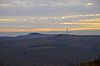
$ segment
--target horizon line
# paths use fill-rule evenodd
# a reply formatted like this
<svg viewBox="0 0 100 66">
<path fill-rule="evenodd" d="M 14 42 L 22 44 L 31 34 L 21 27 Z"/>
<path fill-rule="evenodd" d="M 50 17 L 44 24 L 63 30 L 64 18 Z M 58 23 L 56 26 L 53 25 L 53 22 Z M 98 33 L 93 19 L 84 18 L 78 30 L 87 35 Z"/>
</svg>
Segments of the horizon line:
<svg viewBox="0 0 100 66">
<path fill-rule="evenodd" d="M 100 28 L 27 28 L 28 29 L 22 28 L 13 28 L 9 29 L 10 28 L 6 29 L 0 29 L 0 32 L 46 32 L 59 31 L 66 31 L 66 29 L 68 29 L 68 31 L 81 31 L 88 30 L 86 31 L 91 30 L 100 30 Z"/>
</svg>

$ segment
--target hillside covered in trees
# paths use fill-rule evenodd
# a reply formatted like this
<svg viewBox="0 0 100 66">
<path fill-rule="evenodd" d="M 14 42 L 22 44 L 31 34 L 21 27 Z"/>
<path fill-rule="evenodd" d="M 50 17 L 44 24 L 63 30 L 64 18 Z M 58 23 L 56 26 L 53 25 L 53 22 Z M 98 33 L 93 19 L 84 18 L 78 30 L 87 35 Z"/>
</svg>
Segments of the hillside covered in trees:
<svg viewBox="0 0 100 66">
<path fill-rule="evenodd" d="M 35 33 L 31 33 L 27 35 L 23 35 L 14 37 L 10 37 L 4 36 L 6 37 L 0 37 L 0 66 L 78 66 L 93 66 L 92 63 L 98 65 L 94 65 L 94 66 L 98 66 L 100 63 L 100 36 L 98 35 L 75 35 L 59 34 L 45 34 Z M 91 65 L 86 65 L 89 64 Z M 99 60 L 96 60 L 97 59 Z"/>
</svg>

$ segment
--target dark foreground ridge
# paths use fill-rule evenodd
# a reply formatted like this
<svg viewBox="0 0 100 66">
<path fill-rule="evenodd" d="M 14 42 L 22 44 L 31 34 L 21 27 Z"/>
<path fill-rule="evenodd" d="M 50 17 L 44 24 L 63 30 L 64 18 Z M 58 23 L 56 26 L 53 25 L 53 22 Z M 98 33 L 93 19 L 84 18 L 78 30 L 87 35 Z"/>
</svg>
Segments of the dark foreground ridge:
<svg viewBox="0 0 100 66">
<path fill-rule="evenodd" d="M 83 63 L 84 64 L 90 62 L 88 61 L 100 60 L 100 35 L 75 35 L 59 34 L 54 34 L 56 35 L 50 34 L 33 33 L 31 33 L 27 35 L 23 35 L 14 37 L 0 37 L 0 66 L 76 66 Z M 89 65 L 87 66 L 92 66 L 90 65 Z M 96 65 L 94 66 L 99 66 L 97 65 Z M 82 66 L 81 64 L 80 66 Z"/>
</svg>

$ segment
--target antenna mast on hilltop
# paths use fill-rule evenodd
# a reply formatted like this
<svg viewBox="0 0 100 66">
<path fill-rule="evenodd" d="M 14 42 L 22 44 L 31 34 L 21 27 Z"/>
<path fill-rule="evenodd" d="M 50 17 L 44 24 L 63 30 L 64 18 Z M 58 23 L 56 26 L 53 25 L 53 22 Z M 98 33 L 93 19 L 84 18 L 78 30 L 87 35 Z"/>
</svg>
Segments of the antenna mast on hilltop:
<svg viewBox="0 0 100 66">
<path fill-rule="evenodd" d="M 68 35 L 68 29 L 67 27 L 66 32 Z"/>
</svg>

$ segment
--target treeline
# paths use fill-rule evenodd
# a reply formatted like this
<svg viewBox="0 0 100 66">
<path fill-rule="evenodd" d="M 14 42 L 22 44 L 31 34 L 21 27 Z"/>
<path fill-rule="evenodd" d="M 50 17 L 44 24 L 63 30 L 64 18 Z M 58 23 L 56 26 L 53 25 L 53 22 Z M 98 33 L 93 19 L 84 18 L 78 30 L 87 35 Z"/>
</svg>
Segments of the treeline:
<svg viewBox="0 0 100 66">
<path fill-rule="evenodd" d="M 100 66 L 100 60 L 98 59 L 96 60 L 95 60 L 87 62 L 82 62 L 77 65 L 78 66 Z"/>
</svg>

